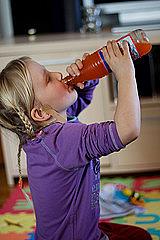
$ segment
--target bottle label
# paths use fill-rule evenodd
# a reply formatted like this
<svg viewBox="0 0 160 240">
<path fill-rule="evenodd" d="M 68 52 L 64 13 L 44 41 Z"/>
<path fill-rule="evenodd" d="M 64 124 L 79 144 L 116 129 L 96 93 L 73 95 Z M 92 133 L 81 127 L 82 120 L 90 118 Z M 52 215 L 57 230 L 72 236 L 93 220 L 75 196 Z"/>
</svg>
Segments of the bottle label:
<svg viewBox="0 0 160 240">
<path fill-rule="evenodd" d="M 132 59 L 135 60 L 139 58 L 140 58 L 140 56 L 137 50 L 133 40 L 131 36 L 130 35 L 126 35 L 126 36 L 119 39 L 118 42 L 118 43 L 122 43 L 124 40 L 128 42 L 129 46 Z"/>
<path fill-rule="evenodd" d="M 112 71 L 109 66 L 104 57 L 103 52 L 102 50 L 99 50 L 98 53 L 104 65 L 104 66 L 108 72 L 109 73 L 113 72 Z"/>
</svg>

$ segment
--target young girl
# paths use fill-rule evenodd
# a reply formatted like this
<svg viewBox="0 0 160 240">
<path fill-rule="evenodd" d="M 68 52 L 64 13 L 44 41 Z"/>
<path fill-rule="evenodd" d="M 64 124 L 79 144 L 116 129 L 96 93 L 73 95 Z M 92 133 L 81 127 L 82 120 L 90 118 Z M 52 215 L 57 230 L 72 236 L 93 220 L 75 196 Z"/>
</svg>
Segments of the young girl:
<svg viewBox="0 0 160 240">
<path fill-rule="evenodd" d="M 114 116 L 114 121 L 109 121 L 87 125 L 78 122 L 77 116 L 91 101 L 94 88 L 98 84 L 98 80 L 92 80 L 73 88 L 63 83 L 62 76 L 59 72 L 49 72 L 47 69 L 31 59 L 26 57 L 11 61 L 2 71 L 0 75 L 0 125 L 9 129 L 17 134 L 20 140 L 20 144 L 18 156 L 19 166 L 20 171 L 20 154 L 22 146 L 26 154 L 27 158 L 28 178 L 32 196 L 36 217 L 36 225 L 35 240 L 105 240 L 129 240 L 151 240 L 150 235 L 144 230 L 137 227 L 124 225 L 114 224 L 99 223 L 99 215 L 100 157 L 118 151 L 138 137 L 140 129 L 140 109 L 134 70 L 133 64 L 129 52 L 128 44 L 125 42 L 120 51 L 119 47 L 115 41 L 109 41 L 106 48 L 103 48 L 103 53 L 107 62 L 118 80 L 119 89 L 118 102 Z M 67 72 L 72 76 L 80 74 L 80 70 L 83 66 L 82 61 L 76 59 L 76 62 L 67 67 Z"/>
</svg>

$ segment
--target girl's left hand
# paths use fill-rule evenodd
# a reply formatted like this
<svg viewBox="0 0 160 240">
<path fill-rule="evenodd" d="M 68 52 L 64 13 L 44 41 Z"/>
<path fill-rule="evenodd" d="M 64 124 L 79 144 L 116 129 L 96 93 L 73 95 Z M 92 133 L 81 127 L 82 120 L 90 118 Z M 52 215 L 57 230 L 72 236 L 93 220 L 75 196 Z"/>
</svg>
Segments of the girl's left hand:
<svg viewBox="0 0 160 240">
<path fill-rule="evenodd" d="M 126 77 L 131 77 L 131 79 L 134 79 L 135 73 L 134 65 L 129 51 L 129 46 L 127 41 L 123 41 L 121 45 L 119 47 L 119 44 L 114 40 L 107 42 L 106 47 L 103 47 L 102 49 L 104 56 L 112 71 L 115 75 L 117 80 L 120 81 L 120 80 L 125 81 Z"/>
<path fill-rule="evenodd" d="M 66 68 L 66 72 L 67 71 L 69 75 L 74 76 L 72 77 L 78 76 L 80 75 L 80 71 L 83 67 L 83 60 L 85 60 L 85 59 L 88 54 L 86 53 L 85 53 L 82 58 L 82 60 L 78 59 L 76 59 L 75 63 L 73 63 L 69 66 Z M 77 85 L 75 85 L 81 89 L 85 88 L 84 87 L 84 83 L 77 83 Z"/>
</svg>

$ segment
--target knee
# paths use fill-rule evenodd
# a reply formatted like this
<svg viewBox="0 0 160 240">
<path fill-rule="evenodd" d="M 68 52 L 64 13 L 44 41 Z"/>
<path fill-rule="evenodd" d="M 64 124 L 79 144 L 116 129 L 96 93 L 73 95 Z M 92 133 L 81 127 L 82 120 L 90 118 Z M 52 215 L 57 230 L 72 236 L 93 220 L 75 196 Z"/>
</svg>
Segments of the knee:
<svg viewBox="0 0 160 240">
<path fill-rule="evenodd" d="M 139 237 L 136 239 L 147 240 L 152 240 L 152 238 L 150 234 L 149 235 L 149 231 L 148 233 L 145 229 L 138 227 L 137 228 L 137 229 Z"/>
</svg>

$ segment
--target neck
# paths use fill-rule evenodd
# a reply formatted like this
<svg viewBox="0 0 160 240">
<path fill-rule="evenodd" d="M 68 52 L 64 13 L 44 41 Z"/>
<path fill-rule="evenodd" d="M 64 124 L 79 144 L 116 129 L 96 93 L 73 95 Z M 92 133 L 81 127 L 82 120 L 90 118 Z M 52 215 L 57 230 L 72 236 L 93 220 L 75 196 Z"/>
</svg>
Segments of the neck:
<svg viewBox="0 0 160 240">
<path fill-rule="evenodd" d="M 67 117 L 66 112 L 60 112 L 62 113 L 54 112 L 54 116 L 52 117 L 54 117 L 56 122 L 60 122 L 63 123 L 67 121 Z"/>
<path fill-rule="evenodd" d="M 44 111 L 50 115 L 51 115 L 51 117 L 49 121 L 50 122 L 62 122 L 62 123 L 67 121 L 67 118 L 66 111 L 60 112 L 60 113 L 58 112 L 48 105 L 44 105 L 42 108 L 43 110 Z"/>
</svg>

